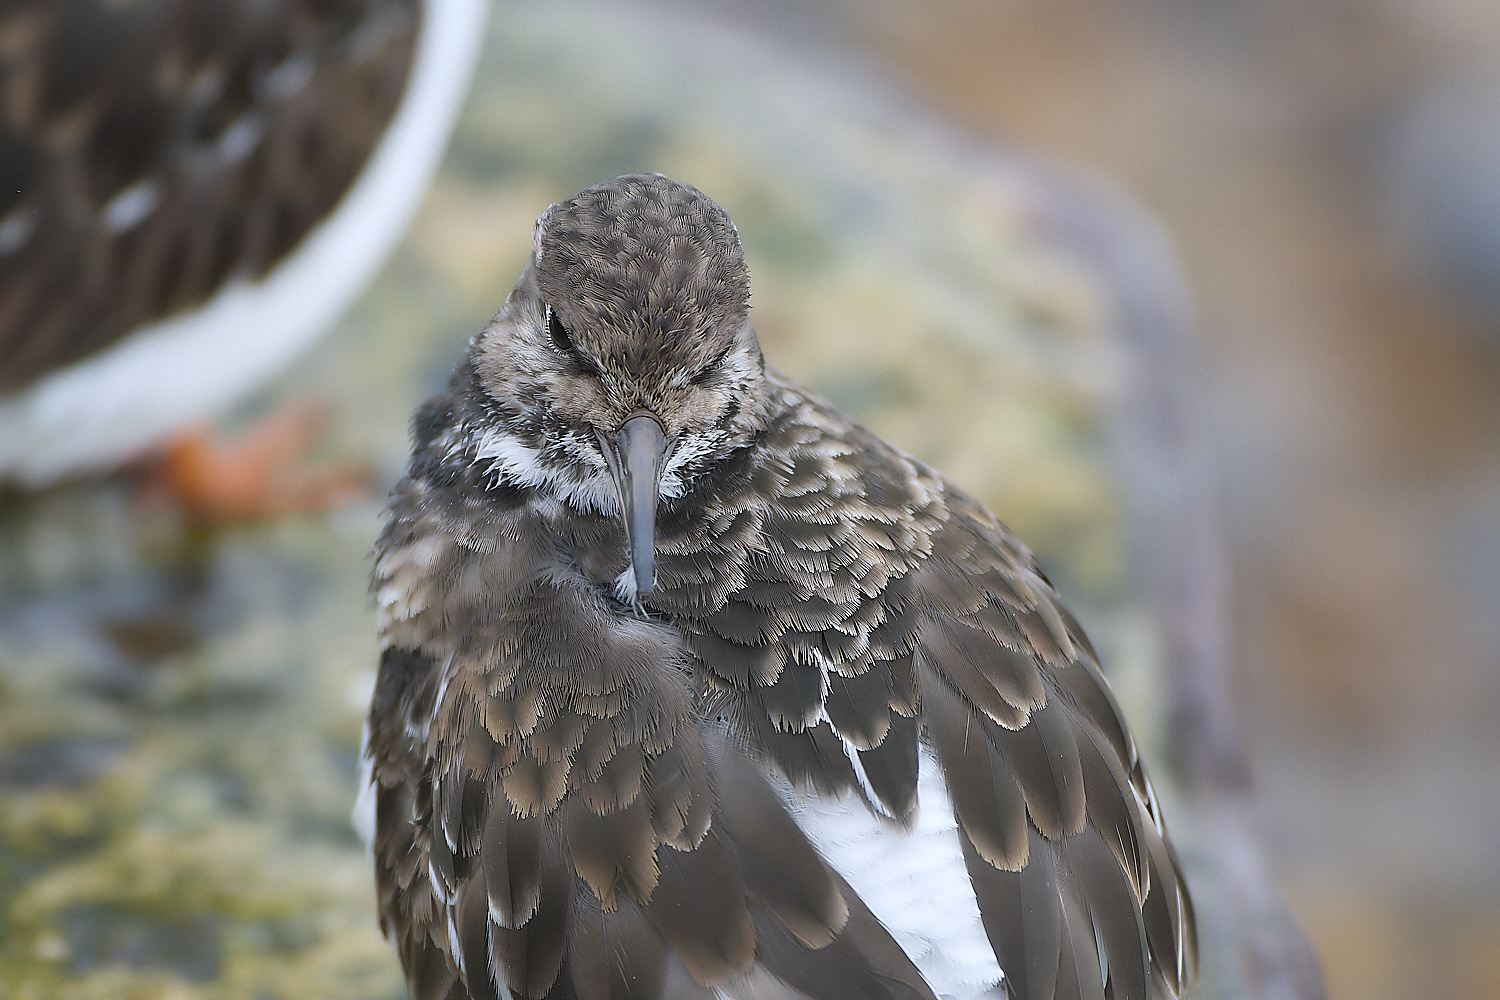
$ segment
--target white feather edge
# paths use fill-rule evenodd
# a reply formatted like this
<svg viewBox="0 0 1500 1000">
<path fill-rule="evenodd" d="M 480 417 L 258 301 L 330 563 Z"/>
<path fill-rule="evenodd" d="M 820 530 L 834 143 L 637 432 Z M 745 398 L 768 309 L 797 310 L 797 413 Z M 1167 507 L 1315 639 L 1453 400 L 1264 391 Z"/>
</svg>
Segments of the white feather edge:
<svg viewBox="0 0 1500 1000">
<path fill-rule="evenodd" d="M 366 851 L 367 857 L 372 857 L 376 830 L 376 790 L 373 775 L 373 762 L 369 754 L 369 725 L 367 720 L 362 727 L 359 761 L 358 793 L 350 815 L 350 823 Z"/>
<path fill-rule="evenodd" d="M 0 404 L 0 477 L 36 488 L 67 475 L 105 469 L 133 457 L 187 423 L 210 416 L 249 394 L 288 364 L 345 310 L 373 276 L 408 225 L 440 160 L 479 55 L 488 5 L 486 0 L 424 0 L 424 21 L 416 46 L 410 80 L 393 119 L 366 166 L 333 213 L 262 280 L 231 282 L 199 310 L 142 327 L 102 353 L 49 375 Z"/>
<path fill-rule="evenodd" d="M 848 883 L 891 934 L 939 996 L 955 1000 L 999 996 L 1002 973 L 982 924 L 979 909 L 964 863 L 951 803 L 937 761 L 923 748 L 919 769 L 917 817 L 907 832 L 877 817 L 857 794 L 833 800 L 797 790 L 783 780 L 774 783 L 796 822 L 823 857 Z"/>
</svg>

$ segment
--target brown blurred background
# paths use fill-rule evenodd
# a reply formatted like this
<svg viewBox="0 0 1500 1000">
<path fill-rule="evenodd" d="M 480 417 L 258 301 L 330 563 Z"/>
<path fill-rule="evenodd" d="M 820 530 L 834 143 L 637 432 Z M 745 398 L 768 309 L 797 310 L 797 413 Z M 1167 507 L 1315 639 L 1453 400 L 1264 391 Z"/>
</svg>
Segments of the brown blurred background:
<svg viewBox="0 0 1500 1000">
<path fill-rule="evenodd" d="M 711 4 L 820 54 L 875 68 L 963 129 L 1111 178 L 1163 220 L 1178 245 L 1198 306 L 1206 418 L 1232 565 L 1234 656 L 1259 791 L 1261 825 L 1283 888 L 1319 950 L 1334 1000 L 1424 997 L 1500 998 L 1500 5 L 1487 0 L 1128 0 L 765 0 L 749 5 Z"/>
<path fill-rule="evenodd" d="M 1321 955 L 1333 1000 L 1500 999 L 1500 0 L 662 0 L 763 32 L 857 82 L 873 74 L 921 112 L 994 144 L 1033 152 L 1116 185 L 1162 221 L 1178 248 L 1198 307 L 1203 415 L 1232 573 L 1233 663 L 1257 786 L 1258 822 L 1281 887 Z M 284 984 L 288 995 L 396 995 L 394 958 L 368 918 L 368 868 L 344 821 L 373 650 L 360 583 L 374 510 L 221 537 L 206 569 L 133 551 L 120 496 L 103 486 L 11 516 L 13 550 L 46 556 L 0 617 L 17 718 L 32 705 L 59 761 L 99 759 L 99 785 L 12 789 L 5 833 L 41 860 L 0 889 L 23 944 L 0 954 L 40 981 L 180 973 L 213 990 L 220 966 Z M 444 189 L 387 275 L 391 295 L 365 303 L 291 388 L 337 382 L 336 409 L 362 449 L 401 465 L 406 412 L 360 378 L 410 358 L 401 391 L 436 387 L 476 322 L 503 296 L 520 242 L 548 194 L 535 179 L 579 149 L 625 160 L 657 152 L 674 134 L 632 136 L 651 115 L 581 118 L 558 146 L 537 114 L 560 106 L 514 85 L 549 81 L 518 62 L 494 74 Z M 329 924 L 297 962 L 229 931 L 316 911 Z M 160 618 L 165 647 L 132 652 L 112 622 L 153 621 L 133 601 Z M 496 176 L 525 183 L 481 202 L 467 200 Z M 492 158 L 519 134 L 537 142 L 529 157 Z M 71 548 L 44 528 L 90 523 Z M 587 158 L 569 168 L 599 180 L 612 172 Z M 143 940 L 188 943 L 141 959 Z M 534 39 L 572 30 L 561 21 L 531 26 Z M 424 354 L 447 336 L 453 353 Z"/>
</svg>

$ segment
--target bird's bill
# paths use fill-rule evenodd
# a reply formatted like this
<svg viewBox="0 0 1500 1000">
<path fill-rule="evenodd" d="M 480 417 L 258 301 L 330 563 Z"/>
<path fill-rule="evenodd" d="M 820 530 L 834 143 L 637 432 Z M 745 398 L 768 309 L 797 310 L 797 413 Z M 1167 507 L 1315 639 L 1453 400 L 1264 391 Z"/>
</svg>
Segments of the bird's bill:
<svg viewBox="0 0 1500 1000">
<path fill-rule="evenodd" d="M 613 437 L 600 432 L 602 449 L 621 502 L 621 509 L 638 597 L 649 595 L 655 587 L 655 523 L 661 475 L 670 443 L 660 423 L 651 415 L 641 414 L 627 420 Z"/>
</svg>

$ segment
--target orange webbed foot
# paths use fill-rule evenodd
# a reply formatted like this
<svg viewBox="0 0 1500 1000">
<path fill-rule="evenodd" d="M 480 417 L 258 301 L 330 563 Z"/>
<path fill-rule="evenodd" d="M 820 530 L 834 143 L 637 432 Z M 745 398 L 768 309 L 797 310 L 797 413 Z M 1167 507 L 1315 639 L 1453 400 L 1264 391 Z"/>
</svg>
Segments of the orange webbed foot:
<svg viewBox="0 0 1500 1000">
<path fill-rule="evenodd" d="M 277 410 L 237 436 L 225 440 L 206 424 L 182 429 L 146 467 L 145 495 L 178 508 L 194 520 L 214 524 L 242 523 L 285 514 L 327 511 L 370 495 L 372 472 L 357 462 L 309 463 L 303 457 L 326 431 L 327 417 L 316 405 L 302 403 Z"/>
</svg>

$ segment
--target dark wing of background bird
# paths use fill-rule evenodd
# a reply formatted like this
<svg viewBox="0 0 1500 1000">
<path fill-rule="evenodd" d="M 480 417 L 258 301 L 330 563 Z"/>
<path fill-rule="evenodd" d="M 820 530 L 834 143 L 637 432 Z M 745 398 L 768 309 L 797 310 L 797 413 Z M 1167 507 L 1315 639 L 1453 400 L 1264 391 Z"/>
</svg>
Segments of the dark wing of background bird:
<svg viewBox="0 0 1500 1000">
<path fill-rule="evenodd" d="M 851 887 L 818 854 L 772 787 L 762 764 L 824 794 L 853 793 L 896 821 L 913 815 L 922 741 L 932 744 L 946 778 L 983 922 L 1015 997 L 1143 998 L 1177 993 L 1193 973 L 1192 913 L 1149 786 L 1087 642 L 1019 545 L 985 512 L 928 471 L 786 383 L 775 384 L 780 416 L 753 448 L 742 449 L 664 508 L 658 524 L 658 586 L 647 621 L 604 594 L 595 581 L 623 569 L 624 540 L 616 518 L 573 516 L 550 520 L 530 492 L 480 481 L 473 462 L 450 463 L 465 417 L 451 400 L 418 416 L 418 455 L 377 548 L 375 587 L 385 646 L 368 738 L 377 805 L 375 852 L 382 923 L 397 942 L 416 999 L 498 995 L 602 997 L 786 996 L 784 984 L 813 999 L 933 997 L 921 974 Z M 585 575 L 577 554 L 605 552 L 618 564 Z"/>
<path fill-rule="evenodd" d="M 198 305 L 232 278 L 262 276 L 331 211 L 364 164 L 396 108 L 409 70 L 420 11 L 420 0 L 135 0 L 11 0 L 0 9 L 0 392 L 11 390 L 112 343 L 135 327 Z"/>
</svg>

